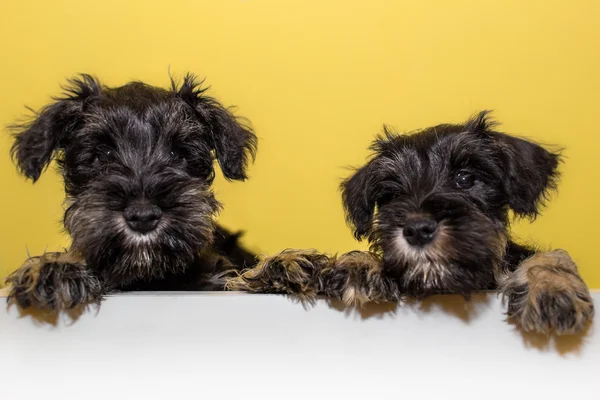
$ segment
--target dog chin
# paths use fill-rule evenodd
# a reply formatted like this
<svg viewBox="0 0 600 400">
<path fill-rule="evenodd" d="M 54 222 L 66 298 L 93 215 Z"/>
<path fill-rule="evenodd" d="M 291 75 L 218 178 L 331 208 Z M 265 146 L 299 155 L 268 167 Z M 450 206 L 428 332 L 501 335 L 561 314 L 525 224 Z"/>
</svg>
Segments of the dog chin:
<svg viewBox="0 0 600 400">
<path fill-rule="evenodd" d="M 125 285 L 137 280 L 161 279 L 167 274 L 180 273 L 184 272 L 193 260 L 194 256 L 189 250 L 198 247 L 192 243 L 183 244 L 183 240 L 173 237 L 167 238 L 165 235 L 169 235 L 167 222 L 161 222 L 154 230 L 144 233 L 132 230 L 126 223 L 124 219 L 120 216 L 113 225 L 114 233 L 110 236 L 119 238 L 118 243 L 114 243 L 112 257 L 106 260 L 103 251 L 92 254 L 93 260 L 87 261 L 94 265 L 97 265 L 114 277 L 118 277 L 120 283 Z M 172 241 L 180 241 L 181 247 L 174 246 L 170 249 L 168 245 Z M 107 247 L 107 244 L 100 247 Z"/>
<path fill-rule="evenodd" d="M 421 294 L 438 293 L 446 290 L 445 283 L 450 273 L 450 264 L 440 251 L 440 246 L 436 241 L 443 241 L 440 236 L 445 236 L 442 232 L 433 242 L 422 247 L 413 246 L 407 242 L 400 229 L 393 240 L 392 259 L 403 261 L 402 265 L 401 280 L 406 288 L 412 288 Z"/>
<path fill-rule="evenodd" d="M 141 280 L 144 281 L 163 278 L 169 274 L 176 274 L 183 273 L 189 266 L 193 258 L 193 256 L 180 252 L 171 254 L 159 253 L 157 249 L 150 243 L 139 243 L 138 245 L 129 247 L 125 253 L 119 255 L 114 262 L 108 269 L 112 276 L 118 276 L 123 284 Z"/>
</svg>

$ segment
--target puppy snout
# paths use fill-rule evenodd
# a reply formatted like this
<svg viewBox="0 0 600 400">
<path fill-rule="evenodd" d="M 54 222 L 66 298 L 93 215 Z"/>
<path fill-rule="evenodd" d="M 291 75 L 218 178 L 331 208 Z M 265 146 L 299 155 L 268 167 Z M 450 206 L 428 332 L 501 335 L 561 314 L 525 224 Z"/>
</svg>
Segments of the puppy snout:
<svg viewBox="0 0 600 400">
<path fill-rule="evenodd" d="M 435 235 L 437 228 L 437 224 L 434 220 L 426 218 L 419 218 L 415 219 L 409 219 L 404 226 L 403 231 L 403 235 L 409 244 L 417 246 L 422 246 L 432 241 Z"/>
<path fill-rule="evenodd" d="M 124 211 L 123 215 L 129 227 L 133 230 L 142 233 L 150 232 L 156 228 L 162 215 L 162 211 L 158 206 L 150 204 L 134 204 L 127 207 Z"/>
</svg>

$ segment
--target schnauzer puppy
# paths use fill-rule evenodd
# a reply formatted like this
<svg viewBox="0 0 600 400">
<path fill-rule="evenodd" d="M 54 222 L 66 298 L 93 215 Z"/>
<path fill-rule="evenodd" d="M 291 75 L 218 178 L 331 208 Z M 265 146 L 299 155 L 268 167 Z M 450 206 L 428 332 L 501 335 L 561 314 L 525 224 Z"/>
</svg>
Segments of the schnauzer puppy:
<svg viewBox="0 0 600 400">
<path fill-rule="evenodd" d="M 35 182 L 52 160 L 56 159 L 64 181 L 67 208 L 64 217 L 64 226 L 72 238 L 72 247 L 64 253 L 49 253 L 29 259 L 6 280 L 11 285 L 10 298 L 23 308 L 31 306 L 41 309 L 59 310 L 99 301 L 106 292 L 121 290 L 199 290 L 222 289 L 219 278 L 225 271 L 253 264 L 253 255 L 237 245 L 237 236 L 215 225 L 214 218 L 221 207 L 210 188 L 215 174 L 213 167 L 215 158 L 227 180 L 245 180 L 247 164 L 255 156 L 257 139 L 252 130 L 215 100 L 207 96 L 193 75 L 187 74 L 180 86 L 171 80 L 172 88 L 167 90 L 135 81 L 114 89 L 104 86 L 91 76 L 85 75 L 70 80 L 65 95 L 43 109 L 30 122 L 15 126 L 15 142 L 12 148 L 12 155 L 21 173 Z"/>
<path fill-rule="evenodd" d="M 508 315 L 527 331 L 573 333 L 581 330 L 595 312 L 588 289 L 579 275 L 576 265 L 565 251 L 538 252 L 534 248 L 517 244 L 509 239 L 509 211 L 519 217 L 535 218 L 551 190 L 556 188 L 560 155 L 532 142 L 497 132 L 485 111 L 463 124 L 435 126 L 409 135 L 398 135 L 388 130 L 371 145 L 375 155 L 341 186 L 346 215 L 357 239 L 368 238 L 372 252 L 351 252 L 336 258 L 312 251 L 288 250 L 262 261 L 255 267 L 228 282 L 228 288 L 259 292 L 280 292 L 311 298 L 317 295 L 331 296 L 352 304 L 374 301 L 399 301 L 405 296 L 420 298 L 433 294 L 456 293 L 467 296 L 474 291 L 499 289 L 508 305 Z"/>
</svg>

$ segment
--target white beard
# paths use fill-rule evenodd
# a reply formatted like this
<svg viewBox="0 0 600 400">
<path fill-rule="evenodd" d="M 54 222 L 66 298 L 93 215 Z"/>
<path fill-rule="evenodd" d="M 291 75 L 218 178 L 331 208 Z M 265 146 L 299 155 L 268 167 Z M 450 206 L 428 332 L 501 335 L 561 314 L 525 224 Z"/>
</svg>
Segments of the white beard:
<svg viewBox="0 0 600 400">
<path fill-rule="evenodd" d="M 448 272 L 448 263 L 443 255 L 439 250 L 439 246 L 429 244 L 423 247 L 418 247 L 410 245 L 406 240 L 400 228 L 395 237 L 392 256 L 405 261 L 408 265 L 404 277 L 406 282 L 420 281 L 427 288 L 439 288 L 443 286 L 444 277 Z M 437 232 L 438 237 L 433 240 L 438 240 L 444 235 L 443 228 Z"/>
</svg>

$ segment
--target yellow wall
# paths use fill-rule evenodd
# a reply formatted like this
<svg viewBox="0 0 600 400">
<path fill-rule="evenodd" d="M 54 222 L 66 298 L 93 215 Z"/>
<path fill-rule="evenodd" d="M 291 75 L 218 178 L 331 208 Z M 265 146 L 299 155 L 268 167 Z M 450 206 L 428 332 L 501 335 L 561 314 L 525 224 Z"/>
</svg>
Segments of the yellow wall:
<svg viewBox="0 0 600 400">
<path fill-rule="evenodd" d="M 344 167 L 364 162 L 368 144 L 384 122 L 404 131 L 442 122 L 460 121 L 482 108 L 492 108 L 506 131 L 566 146 L 568 157 L 560 190 L 542 217 L 532 225 L 520 224 L 514 228 L 519 236 L 570 250 L 589 285 L 600 288 L 600 269 L 597 262 L 599 216 L 596 207 L 600 178 L 598 115 L 600 108 L 600 2 L 593 0 L 558 1 L 554 0 L 423 0 L 419 1 L 347 0 L 279 0 L 159 1 L 1 0 L 0 13 L 0 124 L 5 125 L 24 114 L 24 105 L 43 106 L 67 77 L 78 72 L 93 73 L 112 86 L 134 78 L 158 85 L 168 85 L 167 68 L 180 77 L 187 69 L 208 78 L 212 94 L 228 105 L 239 105 L 239 113 L 250 118 L 261 140 L 258 158 L 248 183 L 217 182 L 217 190 L 226 207 L 221 219 L 226 226 L 247 229 L 246 243 L 268 254 L 286 247 L 313 247 L 332 252 L 366 247 L 355 242 L 344 222 L 337 185 L 350 172 Z M 0 176 L 1 182 L 0 277 L 19 266 L 28 249 L 33 254 L 67 245 L 69 240 L 60 234 L 62 187 L 55 172 L 47 173 L 34 187 L 18 176 L 8 157 L 9 139 L 5 133 L 0 140 Z"/>
</svg>

